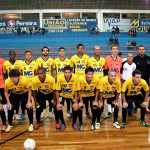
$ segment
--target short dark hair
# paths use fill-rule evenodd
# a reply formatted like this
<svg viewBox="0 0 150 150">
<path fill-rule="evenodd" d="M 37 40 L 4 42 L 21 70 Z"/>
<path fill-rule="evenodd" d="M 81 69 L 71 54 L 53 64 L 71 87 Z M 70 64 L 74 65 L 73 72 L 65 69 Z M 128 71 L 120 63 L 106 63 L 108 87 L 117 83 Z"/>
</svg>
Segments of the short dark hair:
<svg viewBox="0 0 150 150">
<path fill-rule="evenodd" d="M 72 73 L 72 67 L 70 65 L 66 65 L 63 70 L 63 71 L 68 70 L 70 70 Z"/>
<path fill-rule="evenodd" d="M 10 70 L 9 75 L 10 79 L 12 77 L 19 77 L 20 75 L 20 73 L 18 69 L 12 69 L 13 70 Z"/>
<path fill-rule="evenodd" d="M 94 72 L 94 69 L 91 67 L 87 67 L 85 70 L 85 74 L 87 74 L 89 72 Z"/>
<path fill-rule="evenodd" d="M 48 53 L 49 52 L 49 48 L 46 46 L 44 46 L 41 51 L 43 52 L 43 49 L 46 49 L 44 48 L 48 49 Z"/>
<path fill-rule="evenodd" d="M 32 55 L 32 53 L 30 49 L 26 49 L 25 51 L 25 55 L 27 53 L 31 53 Z"/>
<path fill-rule="evenodd" d="M 139 50 L 139 47 L 145 47 L 143 45 L 139 45 L 138 48 Z"/>
<path fill-rule="evenodd" d="M 46 71 L 44 67 L 38 67 L 37 72 L 40 70 L 43 70 L 46 74 Z"/>
<path fill-rule="evenodd" d="M 113 47 L 117 47 L 118 49 L 118 45 L 114 44 L 111 46 L 111 51 Z"/>
<path fill-rule="evenodd" d="M 77 50 L 79 46 L 82 46 L 84 49 L 84 45 L 80 43 L 80 44 L 77 45 Z"/>
<path fill-rule="evenodd" d="M 16 56 L 16 52 L 12 50 L 10 51 L 9 52 L 9 56 L 10 54 L 11 53 L 15 53 Z"/>
<path fill-rule="evenodd" d="M 66 50 L 65 49 L 64 47 L 60 47 L 58 51 L 58 52 L 62 49 Z"/>
<path fill-rule="evenodd" d="M 136 74 L 141 75 L 141 71 L 136 69 L 136 71 L 135 69 L 132 73 L 132 75 L 134 78 Z"/>
</svg>

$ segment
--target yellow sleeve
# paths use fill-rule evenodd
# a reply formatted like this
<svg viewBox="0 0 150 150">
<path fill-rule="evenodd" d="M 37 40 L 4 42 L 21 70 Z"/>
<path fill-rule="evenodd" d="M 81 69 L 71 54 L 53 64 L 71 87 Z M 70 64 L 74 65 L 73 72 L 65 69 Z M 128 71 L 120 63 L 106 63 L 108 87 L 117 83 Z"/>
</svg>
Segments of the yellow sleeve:
<svg viewBox="0 0 150 150">
<path fill-rule="evenodd" d="M 74 67 L 74 61 L 73 57 L 71 57 L 70 66 L 73 67 Z"/>
<path fill-rule="evenodd" d="M 23 63 L 18 61 L 18 69 L 21 74 L 21 67 L 22 65 L 21 64 Z"/>
<path fill-rule="evenodd" d="M 56 90 L 59 91 L 61 90 L 61 85 L 60 78 L 58 78 L 58 80 L 56 84 Z"/>
<path fill-rule="evenodd" d="M 37 86 L 36 85 L 35 80 L 32 80 L 31 87 L 32 90 L 35 91 L 33 90 L 38 90 Z"/>
<path fill-rule="evenodd" d="M 56 69 L 56 60 L 54 60 L 53 67 L 53 69 Z"/>
<path fill-rule="evenodd" d="M 55 90 L 56 88 L 55 81 L 53 77 L 52 80 L 53 88 L 51 89 Z"/>
<path fill-rule="evenodd" d="M 121 93 L 121 83 L 119 79 L 118 80 L 118 86 L 116 91 L 118 92 L 116 93 Z"/>
<path fill-rule="evenodd" d="M 99 87 L 100 93 L 103 93 L 104 89 L 103 81 L 101 79 L 100 85 L 99 83 Z"/>
<path fill-rule="evenodd" d="M 87 65 L 89 68 L 91 65 L 90 60 L 89 58 Z"/>
<path fill-rule="evenodd" d="M 126 80 L 123 84 L 122 88 L 122 92 L 126 92 L 127 88 L 127 85 L 128 81 Z"/>
<path fill-rule="evenodd" d="M 143 81 L 143 88 L 145 92 L 149 91 L 149 87 L 147 83 L 145 82 L 147 81 Z"/>
<path fill-rule="evenodd" d="M 7 82 L 6 80 L 4 84 L 4 88 L 7 92 L 8 91 Z"/>
<path fill-rule="evenodd" d="M 3 73 L 6 74 L 6 61 L 3 65 Z"/>
<path fill-rule="evenodd" d="M 75 92 L 78 91 L 78 81 L 76 77 L 75 84 Z"/>
<path fill-rule="evenodd" d="M 27 82 L 29 81 L 25 78 L 23 78 L 24 82 L 25 82 L 25 86 L 27 89 L 31 87 L 32 82 Z"/>
<path fill-rule="evenodd" d="M 39 64 L 39 62 L 37 58 L 36 63 L 36 67 L 38 70 Z"/>
<path fill-rule="evenodd" d="M 80 91 L 81 91 L 81 81 L 82 81 L 80 77 L 79 80 L 77 82 L 77 90 Z"/>
</svg>

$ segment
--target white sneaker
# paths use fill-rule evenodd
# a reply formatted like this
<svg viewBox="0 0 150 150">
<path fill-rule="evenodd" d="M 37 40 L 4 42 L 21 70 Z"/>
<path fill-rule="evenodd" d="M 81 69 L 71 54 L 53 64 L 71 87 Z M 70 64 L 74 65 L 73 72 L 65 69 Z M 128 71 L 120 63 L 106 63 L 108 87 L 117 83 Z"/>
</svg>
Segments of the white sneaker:
<svg viewBox="0 0 150 150">
<path fill-rule="evenodd" d="M 49 118 L 52 119 L 54 117 L 52 116 L 53 112 L 51 110 L 49 113 Z"/>
<path fill-rule="evenodd" d="M 17 114 L 15 114 L 16 121 L 17 120 L 21 119 L 19 118 L 21 117 Z"/>
<path fill-rule="evenodd" d="M 99 129 L 100 127 L 100 123 L 96 123 L 95 128 L 95 129 Z"/>
<path fill-rule="evenodd" d="M 95 130 L 95 124 L 92 124 L 91 126 L 91 130 Z"/>
<path fill-rule="evenodd" d="M 114 122 L 113 125 L 114 126 L 116 127 L 114 128 L 120 129 L 119 123 L 118 122 Z"/>
<path fill-rule="evenodd" d="M 43 118 L 44 116 L 44 112 L 42 112 L 40 118 Z"/>
</svg>

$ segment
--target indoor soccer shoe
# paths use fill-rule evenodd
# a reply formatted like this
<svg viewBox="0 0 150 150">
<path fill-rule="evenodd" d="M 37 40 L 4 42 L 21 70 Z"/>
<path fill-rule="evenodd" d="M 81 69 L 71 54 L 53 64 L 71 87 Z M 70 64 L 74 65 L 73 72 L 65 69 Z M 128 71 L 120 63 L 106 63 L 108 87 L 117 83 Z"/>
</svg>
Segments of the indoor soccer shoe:
<svg viewBox="0 0 150 150">
<path fill-rule="evenodd" d="M 69 117 L 71 117 L 70 112 L 71 111 L 67 111 L 67 117 L 71 118 Z"/>
<path fill-rule="evenodd" d="M 6 128 L 6 125 L 3 125 L 1 129 L 1 132 L 5 132 Z"/>
<path fill-rule="evenodd" d="M 78 131 L 79 129 L 76 123 L 73 123 L 72 126 L 75 131 Z"/>
<path fill-rule="evenodd" d="M 15 119 L 18 120 L 20 119 L 20 116 L 17 114 L 15 114 Z"/>
<path fill-rule="evenodd" d="M 79 130 L 81 131 L 85 130 L 83 128 L 83 124 L 80 124 L 80 126 Z"/>
<path fill-rule="evenodd" d="M 96 123 L 95 128 L 95 129 L 99 129 L 100 127 L 100 123 Z"/>
<path fill-rule="evenodd" d="M 21 121 L 25 119 L 26 115 L 27 114 L 21 114 L 19 121 L 20 120 Z"/>
<path fill-rule="evenodd" d="M 91 126 L 91 130 L 95 130 L 95 125 L 94 122 Z"/>
<path fill-rule="evenodd" d="M 56 130 L 60 130 L 60 124 L 58 123 L 54 126 L 56 126 Z"/>
<path fill-rule="evenodd" d="M 63 132 L 65 130 L 66 126 L 65 124 L 61 124 L 61 126 L 60 131 Z"/>
<path fill-rule="evenodd" d="M 12 130 L 13 126 L 9 125 L 8 125 L 5 131 L 6 132 L 10 132 Z"/>
<path fill-rule="evenodd" d="M 32 132 L 34 128 L 33 124 L 30 124 L 29 127 L 28 131 L 31 132 Z"/>
<path fill-rule="evenodd" d="M 120 129 L 119 123 L 118 122 L 114 122 L 113 125 L 114 126 L 116 127 L 114 128 Z"/>
<path fill-rule="evenodd" d="M 149 125 L 146 121 L 140 121 L 140 125 L 148 127 L 150 127 L 150 123 Z"/>
<path fill-rule="evenodd" d="M 34 126 L 34 130 L 38 130 L 40 128 L 41 124 L 37 124 Z"/>
<path fill-rule="evenodd" d="M 122 123 L 122 126 L 121 124 L 120 129 L 124 129 L 126 127 L 126 123 Z"/>
</svg>

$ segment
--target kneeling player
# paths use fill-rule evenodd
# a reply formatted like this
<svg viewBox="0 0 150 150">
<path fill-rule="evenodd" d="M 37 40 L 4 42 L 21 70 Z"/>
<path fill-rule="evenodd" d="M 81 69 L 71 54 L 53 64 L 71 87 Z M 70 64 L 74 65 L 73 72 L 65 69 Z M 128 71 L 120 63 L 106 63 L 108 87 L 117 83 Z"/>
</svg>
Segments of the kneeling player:
<svg viewBox="0 0 150 150">
<path fill-rule="evenodd" d="M 83 106 L 83 104 L 78 104 L 77 99 L 77 76 L 72 73 L 72 69 L 71 66 L 68 65 L 64 67 L 64 74 L 60 75 L 57 81 L 56 90 L 57 108 L 57 113 L 62 124 L 61 123 L 60 131 L 64 131 L 66 127 L 66 126 L 63 115 L 62 109 L 65 100 L 68 100 L 72 102 L 73 122 L 72 126 L 75 130 L 79 130 L 76 124 L 76 120 L 78 115 L 79 115 L 79 119 L 80 124 L 80 128 L 82 131 L 82 122 L 80 121 L 81 115 L 78 114 L 81 112 L 80 111 L 80 106 Z M 59 129 L 59 125 L 58 127 L 59 122 L 56 122 L 56 129 Z M 60 90 L 60 95 L 59 93 Z"/>
<path fill-rule="evenodd" d="M 104 100 L 107 99 L 107 104 L 111 104 L 112 105 L 114 103 L 114 119 L 113 124 L 116 128 L 120 128 L 120 127 L 117 121 L 118 117 L 119 104 L 118 103 L 119 95 L 121 91 L 121 86 L 120 79 L 116 77 L 116 72 L 112 70 L 111 69 L 108 73 L 108 76 L 107 76 L 100 80 L 99 86 L 98 88 L 100 92 L 100 104 L 99 102 L 100 113 L 102 113 L 104 108 Z M 115 101 L 115 104 L 114 102 Z"/>
<path fill-rule="evenodd" d="M 145 118 L 146 108 L 148 103 L 149 89 L 148 85 L 145 80 L 141 79 L 141 72 L 138 70 L 134 70 L 132 74 L 132 78 L 127 79 L 124 83 L 122 87 L 122 92 L 123 106 L 122 110 L 123 122 L 121 126 L 121 130 L 122 129 L 126 127 L 126 116 L 127 112 L 128 104 L 135 102 L 135 105 L 140 108 L 141 108 L 141 118 L 140 125 L 148 127 L 150 126 L 145 120 Z M 145 97 L 143 96 L 141 92 L 143 89 L 145 92 Z"/>
<path fill-rule="evenodd" d="M 12 120 L 14 112 L 14 110 L 18 107 L 20 99 L 23 103 L 21 104 L 24 105 L 27 110 L 30 124 L 29 129 L 29 131 L 33 131 L 33 112 L 31 100 L 32 90 L 31 92 L 31 87 L 30 83 L 28 83 L 26 78 L 22 76 L 20 76 L 20 74 L 19 70 L 15 69 L 12 69 L 9 73 L 9 78 L 5 81 L 4 88 L 4 93 L 7 101 L 8 111 L 8 119 L 9 125 L 8 125 L 6 130 L 4 131 L 8 132 L 13 128 L 12 124 Z M 10 95 L 9 97 L 8 91 L 10 91 Z"/>
<path fill-rule="evenodd" d="M 99 81 L 97 77 L 95 76 L 94 75 L 94 69 L 91 67 L 87 67 L 85 70 L 85 76 L 81 76 L 79 79 L 78 84 L 79 97 L 81 102 L 83 101 L 85 104 L 88 100 L 90 101 L 90 105 L 92 112 L 92 121 L 91 130 L 94 130 L 95 128 L 95 122 L 97 114 L 97 105 L 96 107 L 94 103 L 93 103 L 95 100 L 95 91 L 98 85 Z M 99 125 L 101 124 L 97 125 L 99 129 L 100 126 Z"/>
<path fill-rule="evenodd" d="M 46 74 L 45 68 L 41 67 L 40 66 L 37 70 L 37 76 L 34 77 L 32 81 L 32 85 L 33 97 L 35 102 L 36 112 L 36 117 L 37 123 L 34 128 L 35 128 L 36 131 L 40 126 L 41 125 L 40 118 L 41 114 L 46 107 L 46 100 L 48 100 L 50 104 L 51 102 L 54 98 L 55 82 L 54 78 L 50 75 Z"/>
</svg>

